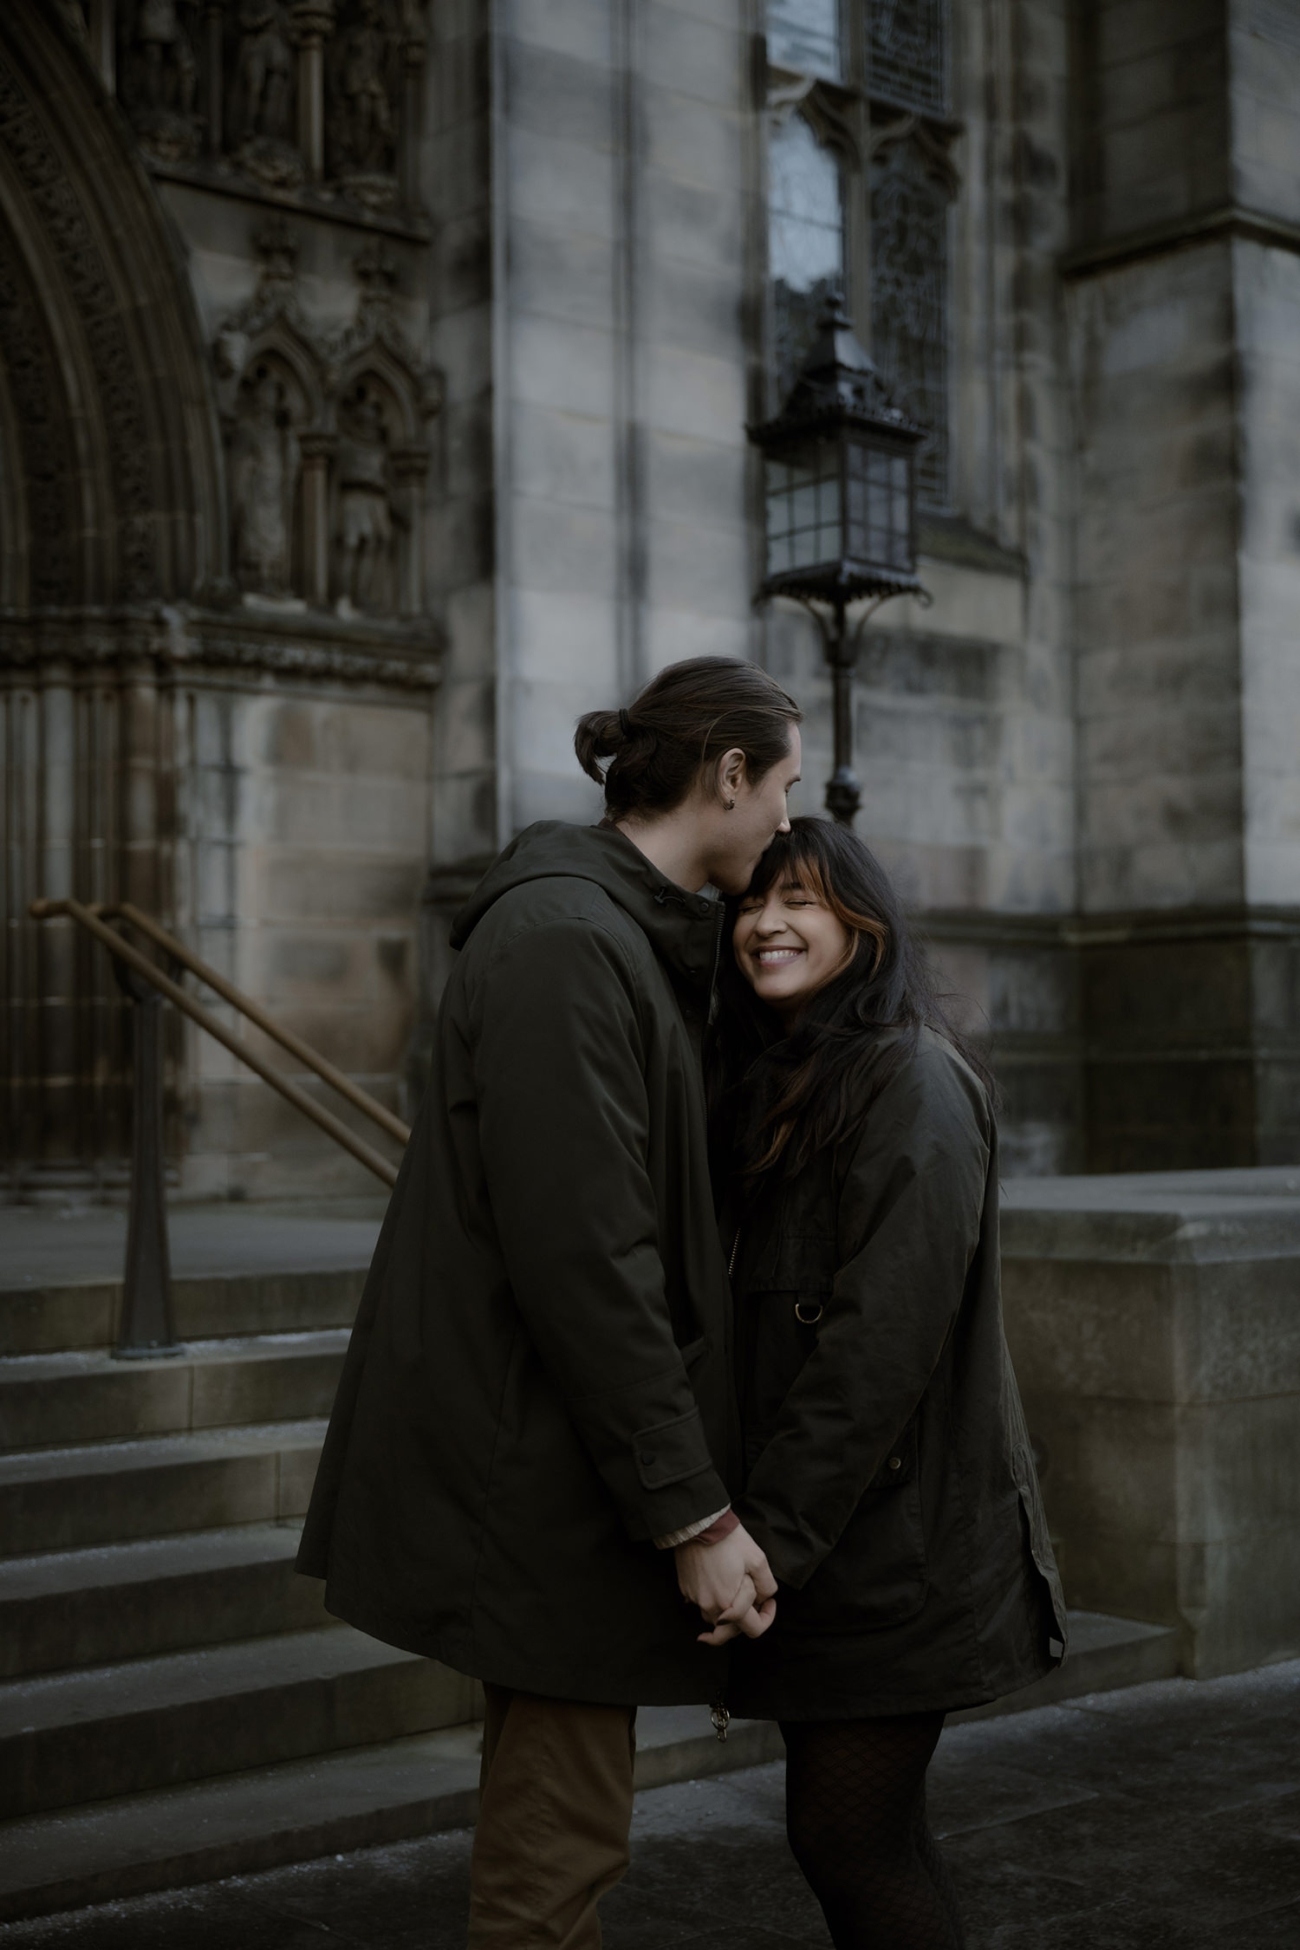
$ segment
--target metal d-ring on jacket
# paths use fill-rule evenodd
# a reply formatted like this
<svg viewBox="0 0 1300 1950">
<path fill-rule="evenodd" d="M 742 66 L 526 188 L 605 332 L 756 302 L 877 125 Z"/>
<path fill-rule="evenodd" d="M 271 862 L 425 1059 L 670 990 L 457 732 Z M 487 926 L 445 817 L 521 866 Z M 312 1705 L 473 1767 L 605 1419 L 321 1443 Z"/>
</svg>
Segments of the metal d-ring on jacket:
<svg viewBox="0 0 1300 1950">
<path fill-rule="evenodd" d="M 796 1720 L 898 1714 L 978 1705 L 1014 1691 L 1054 1668 L 1064 1654 L 1065 1609 L 1000 1314 L 996 1129 L 984 1087 L 947 1042 L 926 1030 L 895 1073 L 839 1144 L 752 1205 L 735 1252 L 736 1358 L 745 1461 L 737 1512 L 766 1550 L 780 1584 L 776 1624 L 762 1639 L 735 1647 L 726 1701 L 734 1713 Z"/>
</svg>

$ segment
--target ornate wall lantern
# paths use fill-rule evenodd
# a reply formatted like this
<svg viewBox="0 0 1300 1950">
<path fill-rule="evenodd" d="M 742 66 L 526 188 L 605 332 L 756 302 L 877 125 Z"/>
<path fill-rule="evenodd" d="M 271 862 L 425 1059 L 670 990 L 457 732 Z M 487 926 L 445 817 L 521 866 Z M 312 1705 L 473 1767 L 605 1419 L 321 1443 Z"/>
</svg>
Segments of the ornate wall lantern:
<svg viewBox="0 0 1300 1950">
<path fill-rule="evenodd" d="M 826 791 L 826 806 L 838 822 L 851 825 L 861 799 L 852 763 L 851 679 L 859 629 L 846 636 L 845 611 L 852 602 L 870 596 L 878 603 L 903 593 L 925 597 L 915 570 L 915 452 L 926 431 L 893 405 L 879 374 L 855 335 L 838 293 L 820 320 L 816 340 L 778 416 L 749 431 L 766 460 L 767 571 L 761 594 L 789 596 L 804 603 L 817 618 L 832 673 L 835 769 Z"/>
</svg>

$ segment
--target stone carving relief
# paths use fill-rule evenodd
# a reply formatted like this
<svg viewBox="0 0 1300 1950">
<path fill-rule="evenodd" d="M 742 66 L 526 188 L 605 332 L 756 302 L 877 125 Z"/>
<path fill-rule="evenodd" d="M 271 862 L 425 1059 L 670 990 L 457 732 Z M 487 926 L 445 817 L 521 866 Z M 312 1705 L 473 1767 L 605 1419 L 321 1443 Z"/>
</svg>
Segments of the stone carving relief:
<svg viewBox="0 0 1300 1950">
<path fill-rule="evenodd" d="M 64 166 L 42 120 L 8 64 L 0 58 L 0 140 L 41 219 L 43 230 L 80 319 L 106 424 L 115 501 L 120 594 L 129 600 L 149 595 L 157 588 L 158 566 L 145 408 L 119 302 L 84 208 L 69 183 Z"/>
<path fill-rule="evenodd" d="M 340 404 L 338 456 L 338 524 L 334 581 L 340 613 L 392 614 L 399 606 L 393 576 L 395 532 L 401 518 L 393 501 L 389 455 L 391 410 L 387 412 L 379 384 L 369 375 L 356 381 Z"/>
<path fill-rule="evenodd" d="M 294 529 L 301 458 L 294 426 L 304 418 L 289 371 L 270 356 L 256 359 L 241 380 L 230 448 L 233 568 L 238 587 L 280 601 L 291 595 L 294 565 Z"/>
<path fill-rule="evenodd" d="M 303 182 L 304 161 L 294 139 L 295 85 L 295 54 L 287 13 L 280 0 L 244 0 L 238 12 L 227 125 L 227 135 L 233 159 L 246 172 L 273 187 L 292 188 Z"/>
<path fill-rule="evenodd" d="M 316 185 L 373 210 L 416 206 L 420 98 L 427 39 L 426 0 L 97 0 L 95 35 L 106 30 L 110 56 L 99 63 L 109 89 L 115 88 L 150 158 L 163 165 L 210 163 L 227 172 L 232 167 L 271 190 L 292 191 Z M 84 39 L 87 25 L 76 0 L 57 0 L 71 10 Z"/>
<path fill-rule="evenodd" d="M 26 594 L 36 604 L 64 604 L 74 587 L 71 533 L 76 511 L 72 487 L 75 475 L 66 404 L 50 342 L 24 260 L 6 223 L 0 218 L 0 359 L 11 424 L 19 442 L 27 505 Z"/>
<path fill-rule="evenodd" d="M 360 289 L 356 317 L 332 338 L 315 333 L 303 317 L 295 281 L 296 245 L 282 220 L 259 229 L 254 242 L 264 268 L 254 299 L 226 322 L 214 350 L 228 448 L 232 568 L 246 604 L 330 607 L 343 617 L 397 618 L 422 614 L 424 607 L 419 529 L 428 465 L 428 423 L 441 402 L 434 376 L 419 364 L 395 315 L 396 266 L 384 253 L 364 252 L 355 265 Z"/>
<path fill-rule="evenodd" d="M 387 207 L 397 200 L 396 152 L 401 86 L 401 43 L 400 20 L 394 0 L 347 0 L 337 23 L 329 66 L 327 124 L 330 174 L 352 198 L 377 209 Z"/>
<path fill-rule="evenodd" d="M 120 0 L 118 19 L 119 52 L 118 65 L 120 96 L 144 146 L 162 161 L 189 160 L 199 152 L 202 125 L 197 111 L 199 76 L 195 28 L 198 9 L 193 0 Z"/>
</svg>

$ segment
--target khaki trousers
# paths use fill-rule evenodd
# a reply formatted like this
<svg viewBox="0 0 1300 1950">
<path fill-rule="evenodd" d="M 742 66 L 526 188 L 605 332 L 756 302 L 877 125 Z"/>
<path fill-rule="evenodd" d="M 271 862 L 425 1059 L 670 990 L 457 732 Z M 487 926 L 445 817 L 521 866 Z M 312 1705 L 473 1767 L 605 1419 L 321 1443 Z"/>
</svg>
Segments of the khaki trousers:
<svg viewBox="0 0 1300 1950">
<path fill-rule="evenodd" d="M 480 1809 L 472 1852 L 469 1950 L 600 1950 L 601 1933 L 596 1901 L 622 1878 L 628 1866 L 635 1743 L 635 1709 L 554 1700 L 487 1684 Z"/>
</svg>

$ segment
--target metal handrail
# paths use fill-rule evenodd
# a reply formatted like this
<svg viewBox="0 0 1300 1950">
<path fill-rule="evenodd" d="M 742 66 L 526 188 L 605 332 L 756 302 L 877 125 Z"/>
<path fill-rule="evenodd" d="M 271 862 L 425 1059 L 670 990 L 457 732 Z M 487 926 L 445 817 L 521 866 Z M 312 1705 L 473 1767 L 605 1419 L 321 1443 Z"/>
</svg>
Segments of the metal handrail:
<svg viewBox="0 0 1300 1950">
<path fill-rule="evenodd" d="M 110 905 L 96 904 L 87 910 L 106 920 L 120 917 L 142 933 L 244 1015 L 256 1027 L 280 1045 L 403 1146 L 409 1141 L 410 1127 L 289 1030 L 276 1023 L 266 1012 L 148 915 L 127 901 Z"/>
<path fill-rule="evenodd" d="M 68 916 L 258 1075 L 391 1188 L 396 1182 L 398 1168 L 358 1137 L 331 1112 L 316 1103 L 294 1083 L 241 1042 L 238 1037 L 108 924 L 108 919 L 120 915 L 193 972 L 263 1031 L 281 1044 L 403 1144 L 409 1139 L 410 1129 L 295 1036 L 274 1024 L 264 1012 L 153 920 L 128 903 L 86 905 L 73 899 L 37 899 L 31 902 L 29 913 L 37 920 Z"/>
<path fill-rule="evenodd" d="M 182 968 L 186 968 L 403 1145 L 409 1137 L 408 1127 L 296 1036 L 276 1024 L 266 1013 L 149 916 L 129 903 L 84 904 L 72 899 L 37 898 L 29 909 L 37 921 L 67 916 L 110 951 L 119 983 L 132 1000 L 133 1096 L 131 1189 L 122 1306 L 115 1355 L 124 1359 L 178 1354 L 172 1319 L 170 1261 L 163 1168 L 163 1058 L 161 1000 L 170 1001 L 391 1188 L 396 1182 L 398 1169 L 250 1048 L 147 956 L 127 942 L 109 922 L 120 919 L 143 934 Z"/>
</svg>

